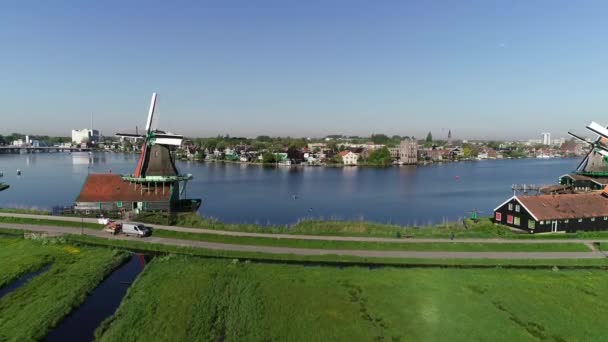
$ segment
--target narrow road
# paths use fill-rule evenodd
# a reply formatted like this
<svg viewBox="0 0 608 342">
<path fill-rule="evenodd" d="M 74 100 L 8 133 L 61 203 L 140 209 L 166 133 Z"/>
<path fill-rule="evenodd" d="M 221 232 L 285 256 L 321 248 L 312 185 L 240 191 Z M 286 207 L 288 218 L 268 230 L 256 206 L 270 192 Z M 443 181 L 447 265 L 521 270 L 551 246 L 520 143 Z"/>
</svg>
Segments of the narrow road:
<svg viewBox="0 0 608 342">
<path fill-rule="evenodd" d="M 106 232 L 99 230 L 86 229 L 80 230 L 68 227 L 0 223 L 0 228 L 9 228 L 40 232 L 47 232 L 53 234 L 77 234 L 81 232 L 85 235 L 94 236 L 112 240 L 134 240 L 140 242 L 167 245 L 229 251 L 267 253 L 272 254 L 315 255 L 336 255 L 366 257 L 391 258 L 451 259 L 588 259 L 602 258 L 606 256 L 599 251 L 581 252 L 434 252 L 412 251 L 384 251 L 362 250 L 318 249 L 263 246 L 217 243 L 202 241 L 161 238 L 153 236 L 141 239 L 122 235 L 114 236 Z"/>
<path fill-rule="evenodd" d="M 608 239 L 514 239 L 492 238 L 457 238 L 453 240 L 447 238 L 384 238 L 378 237 L 344 236 L 308 235 L 296 234 L 272 233 L 260 233 L 229 231 L 210 229 L 149 224 L 144 225 L 157 229 L 198 234 L 209 234 L 227 236 L 244 237 L 305 240 L 342 241 L 371 242 L 404 243 L 460 243 L 464 242 L 471 243 L 510 243 L 525 244 L 548 243 L 568 243 L 587 244 L 593 250 L 592 243 L 597 242 L 603 242 L 608 243 Z M 98 223 L 98 220 L 94 218 L 84 218 L 59 216 L 39 215 L 4 213 L 0 213 L 0 217 L 8 217 L 62 221 L 93 223 Z"/>
</svg>

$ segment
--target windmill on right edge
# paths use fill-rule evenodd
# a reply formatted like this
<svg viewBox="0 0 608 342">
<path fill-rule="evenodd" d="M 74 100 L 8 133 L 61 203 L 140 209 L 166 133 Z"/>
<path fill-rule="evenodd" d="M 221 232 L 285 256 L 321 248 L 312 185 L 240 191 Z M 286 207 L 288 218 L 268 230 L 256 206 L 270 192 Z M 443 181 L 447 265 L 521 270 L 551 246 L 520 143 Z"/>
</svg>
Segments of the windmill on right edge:
<svg viewBox="0 0 608 342">
<path fill-rule="evenodd" d="M 591 141 L 571 132 L 567 132 L 570 136 L 579 141 L 589 145 L 589 151 L 577 166 L 575 170 L 571 173 L 560 176 L 560 184 L 570 187 L 575 192 L 597 190 L 604 189 L 608 184 L 608 129 L 595 122 L 591 122 L 586 128 L 593 133 L 597 135 L 596 139 Z"/>
</svg>

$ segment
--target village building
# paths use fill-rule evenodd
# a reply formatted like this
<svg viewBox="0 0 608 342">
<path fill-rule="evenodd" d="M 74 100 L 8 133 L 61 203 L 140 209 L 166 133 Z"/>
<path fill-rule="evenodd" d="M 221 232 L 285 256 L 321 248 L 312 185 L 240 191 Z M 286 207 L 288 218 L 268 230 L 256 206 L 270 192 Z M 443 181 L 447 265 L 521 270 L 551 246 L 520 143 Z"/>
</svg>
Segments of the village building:
<svg viewBox="0 0 608 342">
<path fill-rule="evenodd" d="M 604 192 L 599 191 L 585 193 L 552 195 L 524 196 L 513 196 L 494 209 L 494 222 L 531 233 L 554 232 L 565 232 L 572 233 L 578 231 L 608 230 L 608 198 Z"/>
<path fill-rule="evenodd" d="M 390 154 L 391 158 L 395 159 L 399 159 L 400 157 L 400 151 L 401 151 L 400 147 L 388 147 L 388 150 Z"/>
<path fill-rule="evenodd" d="M 573 173 L 563 175 L 559 177 L 559 184 L 571 187 L 575 191 L 587 191 L 600 190 L 605 188 L 608 184 L 608 177 L 590 177 L 585 175 Z"/>
<path fill-rule="evenodd" d="M 89 213 L 94 212 L 108 213 L 112 212 L 147 211 L 169 211 L 171 208 L 171 202 L 179 198 L 178 188 L 171 184 L 155 184 L 131 183 L 122 179 L 121 175 L 115 174 L 90 174 L 85 181 L 83 188 L 75 201 L 75 210 Z"/>
<path fill-rule="evenodd" d="M 342 159 L 343 164 L 346 165 L 357 165 L 359 157 L 359 154 L 354 153 L 351 151 L 343 151 L 338 154 Z"/>
<path fill-rule="evenodd" d="M 417 164 L 418 160 L 418 145 L 415 139 L 406 138 L 401 141 L 399 148 L 399 157 L 400 161 L 404 164 Z"/>
</svg>

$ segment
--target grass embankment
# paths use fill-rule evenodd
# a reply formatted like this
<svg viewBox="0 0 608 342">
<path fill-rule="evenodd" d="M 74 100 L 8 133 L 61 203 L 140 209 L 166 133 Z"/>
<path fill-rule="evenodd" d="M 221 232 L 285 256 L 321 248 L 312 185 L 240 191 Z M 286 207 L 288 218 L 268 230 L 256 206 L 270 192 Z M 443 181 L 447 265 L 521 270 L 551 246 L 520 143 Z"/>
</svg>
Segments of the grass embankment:
<svg viewBox="0 0 608 342">
<path fill-rule="evenodd" d="M 301 263 L 315 263 L 349 265 L 383 265 L 406 266 L 430 266 L 453 267 L 493 267 L 497 266 L 506 267 L 550 267 L 555 266 L 577 268 L 604 268 L 608 267 L 608 259 L 604 258 L 592 259 L 539 259 L 535 260 L 521 259 L 452 259 L 386 258 L 348 256 L 342 255 L 311 255 L 277 254 L 250 252 L 227 251 L 149 243 L 136 240 L 112 240 L 84 235 L 67 235 L 66 239 L 72 243 L 82 243 L 97 246 L 106 246 L 122 248 L 136 251 L 167 254 L 168 253 L 193 256 L 209 257 L 213 258 L 242 259 L 266 262 Z"/>
<path fill-rule="evenodd" d="M 38 340 L 44 337 L 51 328 L 55 326 L 76 307 L 83 302 L 87 294 L 97 286 L 104 278 L 108 274 L 128 257 L 127 253 L 106 248 L 84 247 L 77 247 L 61 243 L 60 240 L 46 240 L 38 241 L 24 240 L 0 239 L 4 262 L 0 263 L 0 275 L 6 272 L 21 273 L 32 263 L 22 262 L 21 271 L 14 271 L 15 267 L 11 265 L 11 260 L 29 260 L 37 256 L 46 262 L 52 262 L 50 269 L 4 297 L 0 298 L 0 341 L 25 341 Z"/>
<path fill-rule="evenodd" d="M 76 228 L 86 228 L 99 229 L 104 226 L 96 223 L 92 223 L 73 221 L 64 221 L 48 219 L 21 218 L 19 217 L 0 217 L 0 223 L 28 224 L 35 225 L 41 225 L 56 226 Z"/>
<path fill-rule="evenodd" d="M 456 238 L 490 238 L 525 239 L 608 239 L 608 231 L 584 232 L 561 234 L 535 234 L 517 233 L 509 230 L 506 226 L 495 224 L 488 218 L 483 218 L 475 221 L 467 219 L 463 222 L 447 223 L 428 226 L 404 226 L 362 221 L 331 221 L 303 220 L 293 225 L 287 226 L 263 226 L 251 224 L 231 224 L 212 219 L 202 217 L 195 213 L 184 213 L 175 215 L 170 218 L 163 214 L 155 213 L 145 213 L 138 216 L 136 220 L 146 223 L 218 230 L 261 233 L 276 233 L 302 235 L 353 236 L 399 238 L 444 238 L 449 239 L 452 235 Z"/>
<path fill-rule="evenodd" d="M 462 242 L 428 243 L 418 242 L 414 243 L 384 242 L 334 241 L 295 239 L 283 239 L 260 237 L 242 237 L 201 233 L 180 232 L 160 229 L 156 229 L 153 234 L 156 237 L 213 242 L 231 244 L 280 247 L 320 249 L 367 250 L 390 251 L 434 251 L 457 252 L 578 252 L 591 251 L 586 245 L 574 243 L 556 243 L 552 244 L 542 243 L 529 243 L 525 244 L 509 243 L 472 243 Z M 0 217 L 0 222 L 10 223 L 59 226 L 76 228 L 101 229 L 101 225 L 93 223 L 84 223 L 69 221 L 61 221 L 25 218 Z"/>
<path fill-rule="evenodd" d="M 256 340 L 297 341 L 467 341 L 511 341 L 564 340 L 604 341 L 606 333 L 603 318 L 608 310 L 608 302 L 600 300 L 608 294 L 608 273 L 601 271 L 575 271 L 480 269 L 461 270 L 447 269 L 403 269 L 387 268 L 372 270 L 356 267 L 339 270 L 329 267 L 305 267 L 293 265 L 264 265 L 181 257 L 155 259 L 133 285 L 114 316 L 96 331 L 100 341 L 154 340 L 159 341 L 219 340 L 226 341 Z"/>
<path fill-rule="evenodd" d="M 0 213 L 11 213 L 22 214 L 43 215 L 51 215 L 50 211 L 46 210 L 37 209 L 17 208 L 0 208 Z"/>
</svg>

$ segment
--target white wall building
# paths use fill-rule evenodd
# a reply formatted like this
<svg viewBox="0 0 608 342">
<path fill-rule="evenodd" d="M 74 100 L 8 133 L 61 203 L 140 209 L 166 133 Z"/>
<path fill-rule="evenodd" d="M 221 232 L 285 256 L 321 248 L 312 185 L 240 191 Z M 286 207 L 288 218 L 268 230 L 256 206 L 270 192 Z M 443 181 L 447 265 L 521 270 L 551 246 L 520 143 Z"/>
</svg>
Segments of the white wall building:
<svg viewBox="0 0 608 342">
<path fill-rule="evenodd" d="M 543 132 L 545 133 L 541 133 L 542 139 L 542 144 L 545 145 L 551 145 L 551 134 L 547 132 Z"/>
<path fill-rule="evenodd" d="M 94 130 L 88 129 L 84 129 L 76 130 L 72 130 L 72 143 L 76 144 L 89 143 L 95 143 L 99 142 L 100 138 L 100 134 L 98 130 Z"/>
<path fill-rule="evenodd" d="M 346 165 L 357 165 L 359 157 L 359 155 L 350 151 L 344 151 L 339 154 L 342 159 L 343 164 Z"/>
</svg>

